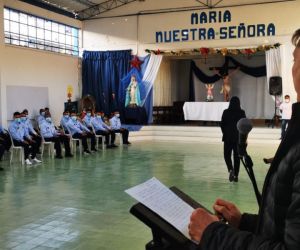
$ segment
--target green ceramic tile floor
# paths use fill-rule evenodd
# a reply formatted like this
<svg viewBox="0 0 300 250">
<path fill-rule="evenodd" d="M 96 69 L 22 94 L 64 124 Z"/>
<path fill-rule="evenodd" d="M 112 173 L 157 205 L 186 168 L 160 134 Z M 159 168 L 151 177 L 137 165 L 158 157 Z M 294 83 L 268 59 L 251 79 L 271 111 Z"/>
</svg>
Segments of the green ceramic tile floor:
<svg viewBox="0 0 300 250">
<path fill-rule="evenodd" d="M 128 212 L 135 201 L 125 194 L 124 190 L 155 176 L 168 186 L 175 185 L 209 208 L 217 196 L 234 201 L 244 210 L 256 212 L 257 208 L 254 194 L 244 169 L 241 169 L 240 179 L 238 183 L 229 183 L 226 169 L 222 156 L 222 144 L 212 144 L 169 142 L 134 142 L 133 146 L 109 150 L 88 156 L 79 157 L 71 159 L 55 160 L 44 157 L 43 164 L 31 168 L 21 167 L 16 162 L 10 167 L 5 160 L 2 164 L 7 170 L 0 173 L 0 249 L 56 249 L 143 250 L 145 245 L 151 238 L 151 231 Z M 249 153 L 254 161 L 256 174 L 259 186 L 261 186 L 268 167 L 262 163 L 262 157 L 274 155 L 277 145 L 249 145 Z"/>
</svg>

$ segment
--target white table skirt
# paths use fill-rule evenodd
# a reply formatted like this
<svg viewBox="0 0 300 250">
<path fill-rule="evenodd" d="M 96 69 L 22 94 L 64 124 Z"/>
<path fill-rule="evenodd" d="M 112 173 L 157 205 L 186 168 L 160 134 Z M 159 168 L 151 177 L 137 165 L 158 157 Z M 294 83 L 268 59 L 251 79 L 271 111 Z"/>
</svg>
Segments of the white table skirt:
<svg viewBox="0 0 300 250">
<path fill-rule="evenodd" d="M 185 120 L 192 120 L 213 121 L 221 121 L 221 118 L 224 110 L 228 108 L 229 104 L 229 102 L 185 102 L 183 107 L 184 115 Z"/>
</svg>

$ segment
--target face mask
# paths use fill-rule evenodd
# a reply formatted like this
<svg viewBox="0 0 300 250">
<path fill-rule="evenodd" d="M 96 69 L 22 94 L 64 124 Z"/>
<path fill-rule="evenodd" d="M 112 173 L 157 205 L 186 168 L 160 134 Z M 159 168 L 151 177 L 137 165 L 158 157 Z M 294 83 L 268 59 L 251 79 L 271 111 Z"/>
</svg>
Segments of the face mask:
<svg viewBox="0 0 300 250">
<path fill-rule="evenodd" d="M 15 118 L 15 120 L 17 123 L 21 123 L 21 118 Z"/>
<path fill-rule="evenodd" d="M 290 100 L 289 99 L 285 99 L 285 101 L 287 104 Z"/>
<path fill-rule="evenodd" d="M 118 118 L 120 117 L 120 114 L 118 114 L 114 115 Z"/>
<path fill-rule="evenodd" d="M 100 119 L 102 118 L 101 115 L 97 115 L 97 118 Z"/>
<path fill-rule="evenodd" d="M 75 121 L 77 120 L 77 117 L 76 116 L 72 116 L 72 120 Z"/>
<path fill-rule="evenodd" d="M 87 113 L 87 116 L 90 117 L 91 117 L 91 113 Z"/>
<path fill-rule="evenodd" d="M 68 119 L 69 117 L 69 115 L 64 115 L 64 118 Z"/>
<path fill-rule="evenodd" d="M 52 117 L 48 117 L 47 116 L 46 121 L 50 123 L 52 119 L 50 118 Z"/>
<path fill-rule="evenodd" d="M 24 122 L 28 119 L 25 117 L 21 117 L 21 121 Z"/>
<path fill-rule="evenodd" d="M 41 112 L 41 115 L 44 116 L 45 116 L 45 112 Z"/>
</svg>

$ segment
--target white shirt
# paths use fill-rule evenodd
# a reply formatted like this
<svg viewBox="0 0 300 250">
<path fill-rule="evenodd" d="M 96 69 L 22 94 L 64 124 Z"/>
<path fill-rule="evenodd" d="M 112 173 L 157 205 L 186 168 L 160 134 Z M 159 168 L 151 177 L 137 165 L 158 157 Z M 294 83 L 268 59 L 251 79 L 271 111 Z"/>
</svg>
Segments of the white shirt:
<svg viewBox="0 0 300 250">
<path fill-rule="evenodd" d="M 283 102 L 279 107 L 280 111 L 281 109 L 282 116 L 281 118 L 285 120 L 289 120 L 291 119 L 292 111 L 292 104 L 291 102 L 285 103 L 287 102 Z"/>
</svg>

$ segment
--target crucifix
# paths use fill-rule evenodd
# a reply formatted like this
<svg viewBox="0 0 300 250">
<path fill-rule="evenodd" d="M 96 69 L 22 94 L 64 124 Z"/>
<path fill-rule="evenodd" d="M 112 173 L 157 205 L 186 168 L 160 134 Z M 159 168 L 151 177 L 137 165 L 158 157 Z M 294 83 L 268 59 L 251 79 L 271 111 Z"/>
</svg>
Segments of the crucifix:
<svg viewBox="0 0 300 250">
<path fill-rule="evenodd" d="M 208 69 L 213 70 L 214 70 L 215 73 L 221 77 L 223 81 L 221 92 L 219 93 L 224 95 L 224 101 L 227 102 L 229 101 L 230 97 L 229 93 L 230 93 L 231 86 L 230 85 L 231 81 L 230 77 L 241 67 L 229 67 L 229 58 L 227 57 L 225 57 L 225 62 L 223 66 L 221 67 L 211 67 Z M 231 69 L 235 69 L 229 73 L 228 70 Z"/>
</svg>

